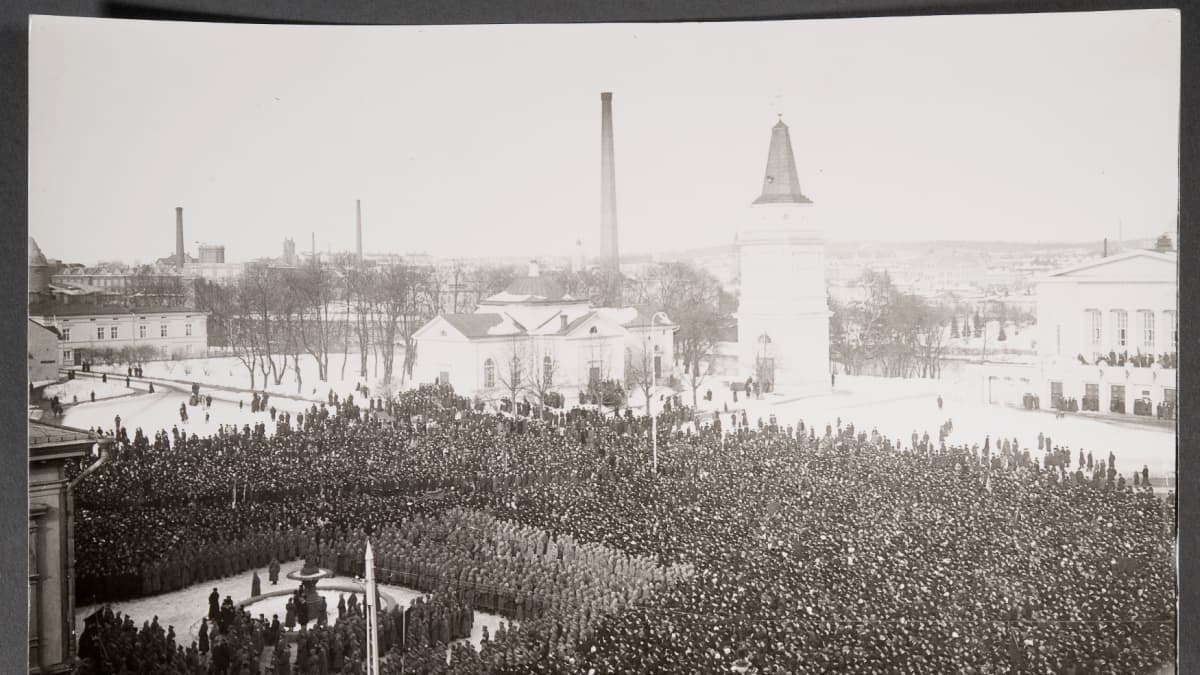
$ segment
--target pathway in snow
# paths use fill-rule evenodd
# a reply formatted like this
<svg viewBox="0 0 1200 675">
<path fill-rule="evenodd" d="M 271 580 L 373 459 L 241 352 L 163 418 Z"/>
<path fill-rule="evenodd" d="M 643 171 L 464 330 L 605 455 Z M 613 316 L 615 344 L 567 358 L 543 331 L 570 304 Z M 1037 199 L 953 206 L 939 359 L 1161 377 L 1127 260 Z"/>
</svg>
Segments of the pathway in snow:
<svg viewBox="0 0 1200 675">
<path fill-rule="evenodd" d="M 263 592 L 297 587 L 299 583 L 286 579 L 286 574 L 300 569 L 303 565 L 302 559 L 281 564 L 279 585 L 273 586 L 269 583 L 267 569 L 250 570 L 234 576 L 193 585 L 185 589 L 159 595 L 110 604 L 114 611 L 129 615 L 138 626 L 156 617 L 165 631 L 168 626 L 174 626 L 178 643 L 186 647 L 197 640 L 201 619 L 207 615 L 209 594 L 215 587 L 223 599 L 228 595 L 237 603 L 250 597 L 253 571 L 259 573 Z M 490 635 L 494 635 L 499 625 L 512 623 L 502 616 L 476 611 L 470 642 L 477 650 L 480 646 L 483 627 L 486 626 Z M 427 594 L 404 587 L 380 583 L 378 588 L 401 606 L 408 606 L 417 598 Z M 76 608 L 75 630 L 82 635 L 84 618 L 104 605 L 87 605 Z M 362 582 L 350 577 L 334 576 L 318 583 L 318 590 L 324 585 L 345 584 L 362 586 Z M 329 609 L 336 614 L 336 600 Z M 258 610 L 252 607 L 251 611 L 258 615 Z"/>
</svg>

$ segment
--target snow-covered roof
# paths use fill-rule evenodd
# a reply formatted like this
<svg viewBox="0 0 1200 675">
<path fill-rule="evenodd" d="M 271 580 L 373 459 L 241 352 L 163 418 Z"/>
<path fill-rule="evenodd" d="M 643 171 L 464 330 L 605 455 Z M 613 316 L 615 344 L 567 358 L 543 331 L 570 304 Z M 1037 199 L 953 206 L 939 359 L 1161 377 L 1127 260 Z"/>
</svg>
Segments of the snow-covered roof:
<svg viewBox="0 0 1200 675">
<path fill-rule="evenodd" d="M 459 314 L 443 314 L 440 318 L 444 320 L 466 337 L 471 339 L 522 334 L 526 332 L 524 327 L 505 313 L 463 313 Z"/>
<path fill-rule="evenodd" d="M 595 311 L 605 318 L 626 328 L 641 327 L 650 327 L 653 321 L 653 326 L 672 327 L 676 326 L 664 312 L 655 312 L 647 306 L 638 305 L 629 307 L 615 308 L 597 308 Z M 657 320 L 653 317 L 658 314 Z"/>
<path fill-rule="evenodd" d="M 1072 277 L 1082 277 L 1088 272 L 1096 272 L 1099 268 L 1110 267 L 1104 271 L 1112 280 L 1117 281 L 1124 276 L 1116 273 L 1117 269 L 1123 267 L 1138 267 L 1135 261 L 1148 261 L 1156 263 L 1162 263 L 1164 267 L 1168 266 L 1173 274 L 1178 261 L 1177 252 L 1161 252 L 1152 250 L 1138 249 L 1110 256 L 1091 259 L 1076 265 L 1056 270 L 1042 277 L 1041 281 L 1065 281 Z M 1143 270 L 1139 269 L 1134 276 L 1141 278 Z"/>
</svg>

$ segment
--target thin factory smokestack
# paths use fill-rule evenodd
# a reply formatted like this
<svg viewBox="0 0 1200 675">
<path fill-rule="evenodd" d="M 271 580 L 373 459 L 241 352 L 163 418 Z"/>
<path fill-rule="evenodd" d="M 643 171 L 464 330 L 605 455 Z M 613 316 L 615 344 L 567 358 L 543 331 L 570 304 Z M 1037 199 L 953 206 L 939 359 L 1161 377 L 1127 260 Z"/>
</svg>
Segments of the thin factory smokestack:
<svg viewBox="0 0 1200 675">
<path fill-rule="evenodd" d="M 183 219 L 183 207 L 176 207 L 176 262 L 178 271 L 182 273 L 184 269 L 185 261 Z"/>
<path fill-rule="evenodd" d="M 601 261 L 603 266 L 615 270 L 619 270 L 619 255 L 616 208 L 614 147 L 612 120 L 612 94 L 604 91 L 601 95 L 602 106 L 601 191 Z"/>
<path fill-rule="evenodd" d="M 356 243 L 357 261 L 361 264 L 363 261 L 362 229 L 361 208 L 361 200 L 356 200 Z"/>
</svg>

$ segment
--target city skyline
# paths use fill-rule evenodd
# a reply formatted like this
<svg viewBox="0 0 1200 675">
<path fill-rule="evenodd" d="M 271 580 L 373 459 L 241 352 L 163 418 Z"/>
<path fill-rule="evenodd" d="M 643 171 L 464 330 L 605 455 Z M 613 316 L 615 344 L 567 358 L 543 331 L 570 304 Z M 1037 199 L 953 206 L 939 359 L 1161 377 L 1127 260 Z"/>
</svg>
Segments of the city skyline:
<svg viewBox="0 0 1200 675">
<path fill-rule="evenodd" d="M 52 258 L 153 261 L 173 251 L 174 207 L 184 207 L 185 241 L 224 244 L 230 262 L 278 256 L 287 236 L 304 252 L 314 231 L 319 251 L 354 249 L 355 200 L 362 199 L 364 252 L 426 253 L 436 257 L 569 257 L 578 238 L 593 257 L 600 242 L 600 91 L 612 91 L 621 253 L 629 255 L 729 244 L 759 187 L 771 127 L 781 116 L 791 129 L 802 187 L 815 203 L 815 216 L 830 241 L 940 240 L 1077 242 L 1145 238 L 1176 229 L 1179 15 L 1169 11 L 729 24 L 377 28 L 363 29 L 169 24 L 34 17 L 31 31 L 30 231 Z"/>
</svg>

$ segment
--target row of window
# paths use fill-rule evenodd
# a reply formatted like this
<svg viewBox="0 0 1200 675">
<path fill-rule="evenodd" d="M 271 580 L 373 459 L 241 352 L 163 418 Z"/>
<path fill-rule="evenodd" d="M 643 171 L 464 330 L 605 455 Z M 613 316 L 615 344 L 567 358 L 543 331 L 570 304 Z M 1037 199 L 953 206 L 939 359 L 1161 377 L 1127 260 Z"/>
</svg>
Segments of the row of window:
<svg viewBox="0 0 1200 675">
<path fill-rule="evenodd" d="M 1110 401 L 1118 401 L 1123 403 L 1125 399 L 1126 389 L 1125 385 L 1110 384 Z M 1051 382 L 1051 394 L 1052 406 L 1063 400 L 1063 382 Z M 1098 401 L 1100 394 L 1100 385 L 1093 383 L 1085 383 L 1084 398 Z M 1177 400 L 1177 391 L 1173 388 L 1163 388 L 1163 394 L 1162 403 L 1175 404 Z M 1151 398 L 1151 389 L 1139 389 L 1141 397 L 1147 399 Z"/>
<path fill-rule="evenodd" d="M 484 388 L 492 388 L 496 386 L 496 368 L 494 360 L 489 358 L 484 361 Z M 543 360 L 543 383 L 547 388 L 553 384 L 554 367 L 552 357 L 546 356 Z M 514 362 L 511 364 L 513 372 L 521 372 L 521 367 L 520 360 L 514 356 Z"/>
<path fill-rule="evenodd" d="M 120 339 L 119 327 L 114 325 L 107 327 L 107 333 L 108 339 Z M 106 339 L 106 327 L 98 326 L 96 329 L 96 340 L 102 340 Z M 147 338 L 148 326 L 144 324 L 138 326 L 138 338 Z M 61 331 L 63 341 L 71 341 L 71 328 L 63 328 Z M 160 324 L 159 337 L 168 337 L 168 324 Z M 192 324 L 189 323 L 185 325 L 185 336 L 189 337 L 192 336 Z"/>
<path fill-rule="evenodd" d="M 1112 310 L 1110 313 L 1115 347 L 1123 349 L 1130 347 L 1129 316 L 1125 310 Z M 1140 346 L 1151 353 L 1155 350 L 1156 332 L 1155 312 L 1151 310 L 1138 310 L 1141 333 Z M 1104 338 L 1104 324 L 1102 311 L 1097 309 L 1086 310 L 1089 316 L 1091 344 L 1096 347 L 1102 346 Z M 1164 315 L 1166 320 L 1166 330 L 1170 338 L 1170 351 L 1177 351 L 1177 319 L 1175 311 L 1165 311 Z"/>
</svg>

